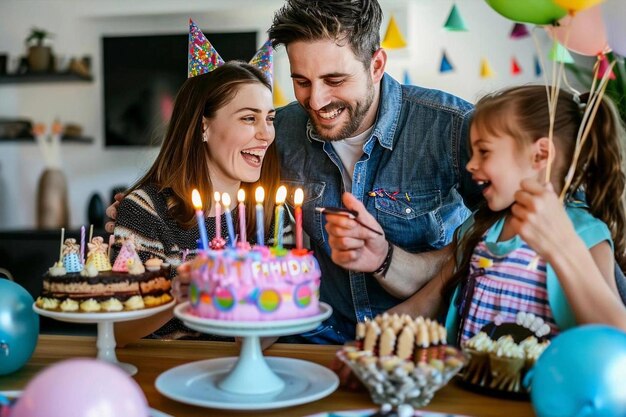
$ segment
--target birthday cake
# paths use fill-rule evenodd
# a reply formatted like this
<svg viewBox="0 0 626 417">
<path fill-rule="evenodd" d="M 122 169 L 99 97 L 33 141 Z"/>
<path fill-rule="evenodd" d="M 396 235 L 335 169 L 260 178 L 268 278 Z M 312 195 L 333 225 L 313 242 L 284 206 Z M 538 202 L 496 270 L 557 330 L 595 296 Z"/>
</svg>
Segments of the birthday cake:
<svg viewBox="0 0 626 417">
<path fill-rule="evenodd" d="M 170 293 L 170 266 L 155 258 L 150 259 L 143 264 L 135 250 L 135 246 L 132 238 L 124 242 L 112 267 L 109 260 L 108 247 L 101 237 L 94 237 L 88 245 L 89 251 L 85 262 L 82 258 L 82 251 L 75 239 L 65 239 L 61 251 L 61 260 L 53 265 L 44 276 L 41 296 L 37 298 L 36 305 L 42 309 L 66 312 L 110 312 L 141 309 L 164 304 L 172 300 Z"/>
<path fill-rule="evenodd" d="M 191 313 L 202 318 L 237 321 L 267 321 L 293 319 L 311 316 L 319 313 L 319 289 L 321 273 L 317 262 L 311 253 L 305 250 L 290 250 L 256 246 L 251 249 L 233 248 L 202 251 L 192 262 L 189 295 Z"/>
</svg>

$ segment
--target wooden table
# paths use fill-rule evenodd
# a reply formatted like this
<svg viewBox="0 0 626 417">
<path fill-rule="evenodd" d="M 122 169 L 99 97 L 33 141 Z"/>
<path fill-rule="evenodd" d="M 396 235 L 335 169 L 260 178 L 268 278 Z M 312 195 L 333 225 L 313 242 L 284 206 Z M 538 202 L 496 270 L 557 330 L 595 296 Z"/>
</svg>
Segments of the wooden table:
<svg viewBox="0 0 626 417">
<path fill-rule="evenodd" d="M 134 377 L 144 391 L 150 406 L 177 417 L 194 416 L 305 416 L 325 411 L 335 411 L 371 408 L 375 407 L 366 391 L 353 392 L 340 388 L 332 394 L 318 401 L 298 406 L 270 411 L 252 412 L 234 412 L 196 407 L 176 402 L 163 396 L 155 389 L 154 382 L 158 375 L 173 367 L 190 362 L 206 359 L 238 355 L 238 349 L 234 343 L 219 342 L 143 340 L 138 343 L 117 350 L 117 356 L 120 361 L 132 363 L 139 368 L 138 374 Z M 38 372 L 46 366 L 57 361 L 74 357 L 96 357 L 96 342 L 94 337 L 41 335 L 33 358 L 19 371 L 10 375 L 0 376 L 0 390 L 10 390 L 23 389 L 29 380 Z M 534 416 L 530 403 L 493 398 L 466 391 L 451 383 L 439 390 L 431 403 L 425 409 L 433 411 L 462 414 L 479 417 L 501 416 L 512 417 Z M 322 365 L 327 366 L 332 362 L 338 346 L 276 344 L 265 352 L 266 356 L 288 357 L 302 359 Z"/>
</svg>

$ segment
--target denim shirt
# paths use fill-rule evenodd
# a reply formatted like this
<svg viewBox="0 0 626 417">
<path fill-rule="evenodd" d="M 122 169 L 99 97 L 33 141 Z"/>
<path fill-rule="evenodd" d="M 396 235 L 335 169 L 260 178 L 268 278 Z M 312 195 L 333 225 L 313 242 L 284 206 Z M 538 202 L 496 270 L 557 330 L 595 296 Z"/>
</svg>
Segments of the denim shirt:
<svg viewBox="0 0 626 417">
<path fill-rule="evenodd" d="M 391 243 L 410 252 L 420 252 L 441 248 L 450 242 L 454 231 L 470 214 L 463 201 L 472 206 L 480 195 L 465 168 L 468 159 L 468 136 L 472 105 L 455 96 L 440 91 L 401 85 L 386 73 L 381 83 L 381 95 L 375 125 L 363 148 L 363 154 L 355 166 L 351 191 L 384 228 L 386 237 Z M 331 143 L 316 138 L 305 110 L 296 102 L 277 110 L 275 123 L 277 135 L 276 139 L 282 165 L 281 180 L 292 191 L 298 186 L 304 189 L 303 226 L 322 271 L 320 299 L 333 307 L 333 315 L 319 328 L 302 336 L 315 343 L 343 343 L 354 338 L 355 323 L 382 313 L 402 301 L 388 294 L 371 274 L 345 270 L 332 262 L 323 218 L 314 207 L 341 206 L 341 196 L 344 191 L 342 175 L 348 175 Z"/>
</svg>

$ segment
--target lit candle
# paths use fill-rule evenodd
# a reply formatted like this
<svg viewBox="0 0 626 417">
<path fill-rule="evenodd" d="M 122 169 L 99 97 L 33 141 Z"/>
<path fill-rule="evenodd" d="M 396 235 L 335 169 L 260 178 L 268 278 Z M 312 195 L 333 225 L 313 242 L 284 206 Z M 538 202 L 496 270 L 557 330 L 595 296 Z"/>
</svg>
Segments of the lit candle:
<svg viewBox="0 0 626 417">
<path fill-rule="evenodd" d="M 80 230 L 80 261 L 84 266 L 85 261 L 84 257 L 85 243 L 85 226 L 83 225 Z"/>
<path fill-rule="evenodd" d="M 264 246 L 264 210 L 263 206 L 264 198 L 264 190 L 262 186 L 257 187 L 255 192 L 256 208 L 256 223 L 257 241 L 257 245 Z"/>
<path fill-rule="evenodd" d="M 201 249 L 208 250 L 208 241 L 204 217 L 204 213 L 202 209 L 202 203 L 200 195 L 197 189 L 193 189 L 192 194 L 192 202 L 196 211 L 196 215 L 200 234 L 201 244 Z"/>
<path fill-rule="evenodd" d="M 284 202 L 286 198 L 287 191 L 285 186 L 280 186 L 277 191 L 276 195 L 275 222 L 274 227 L 275 231 L 274 240 L 275 247 L 282 248 L 283 238 L 283 224 Z"/>
<path fill-rule="evenodd" d="M 303 191 L 301 188 L 297 188 L 294 195 L 295 215 L 296 228 L 295 232 L 296 238 L 296 249 L 301 250 L 303 247 L 302 221 L 302 205 L 304 197 L 303 195 Z"/>
<path fill-rule="evenodd" d="M 230 195 L 227 193 L 222 193 L 222 205 L 224 206 L 224 210 L 230 243 L 230 246 L 234 248 L 236 243 L 235 238 L 234 228 L 232 218 L 230 211 L 230 207 L 231 201 Z"/>
<path fill-rule="evenodd" d="M 245 203 L 244 205 L 245 197 L 245 192 L 243 189 L 239 189 L 237 194 L 238 204 L 239 227 L 240 231 L 240 243 L 244 246 L 247 241 L 246 231 L 245 208 Z"/>
<path fill-rule="evenodd" d="M 221 238 L 221 205 L 220 203 L 221 197 L 220 193 L 216 191 L 215 193 L 214 191 L 215 209 L 215 237 L 217 238 Z"/>
</svg>

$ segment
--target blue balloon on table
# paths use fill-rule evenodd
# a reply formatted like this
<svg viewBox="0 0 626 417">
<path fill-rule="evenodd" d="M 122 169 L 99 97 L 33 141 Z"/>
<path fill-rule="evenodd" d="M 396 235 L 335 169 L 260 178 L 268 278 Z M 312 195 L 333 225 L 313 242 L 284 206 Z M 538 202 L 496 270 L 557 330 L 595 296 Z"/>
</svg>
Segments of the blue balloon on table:
<svg viewBox="0 0 626 417">
<path fill-rule="evenodd" d="M 624 385 L 626 378 L 626 333 L 606 325 L 585 325 L 564 332 L 555 338 L 541 356 L 527 376 L 525 384 L 530 387 L 532 405 L 538 417 L 593 417 L 626 416 L 626 391 Z"/>
<path fill-rule="evenodd" d="M 29 360 L 33 353 L 37 343 L 39 331 L 39 317 L 33 310 L 33 299 L 26 289 L 9 280 L 0 278 L 0 376 L 17 371 Z"/>
</svg>

